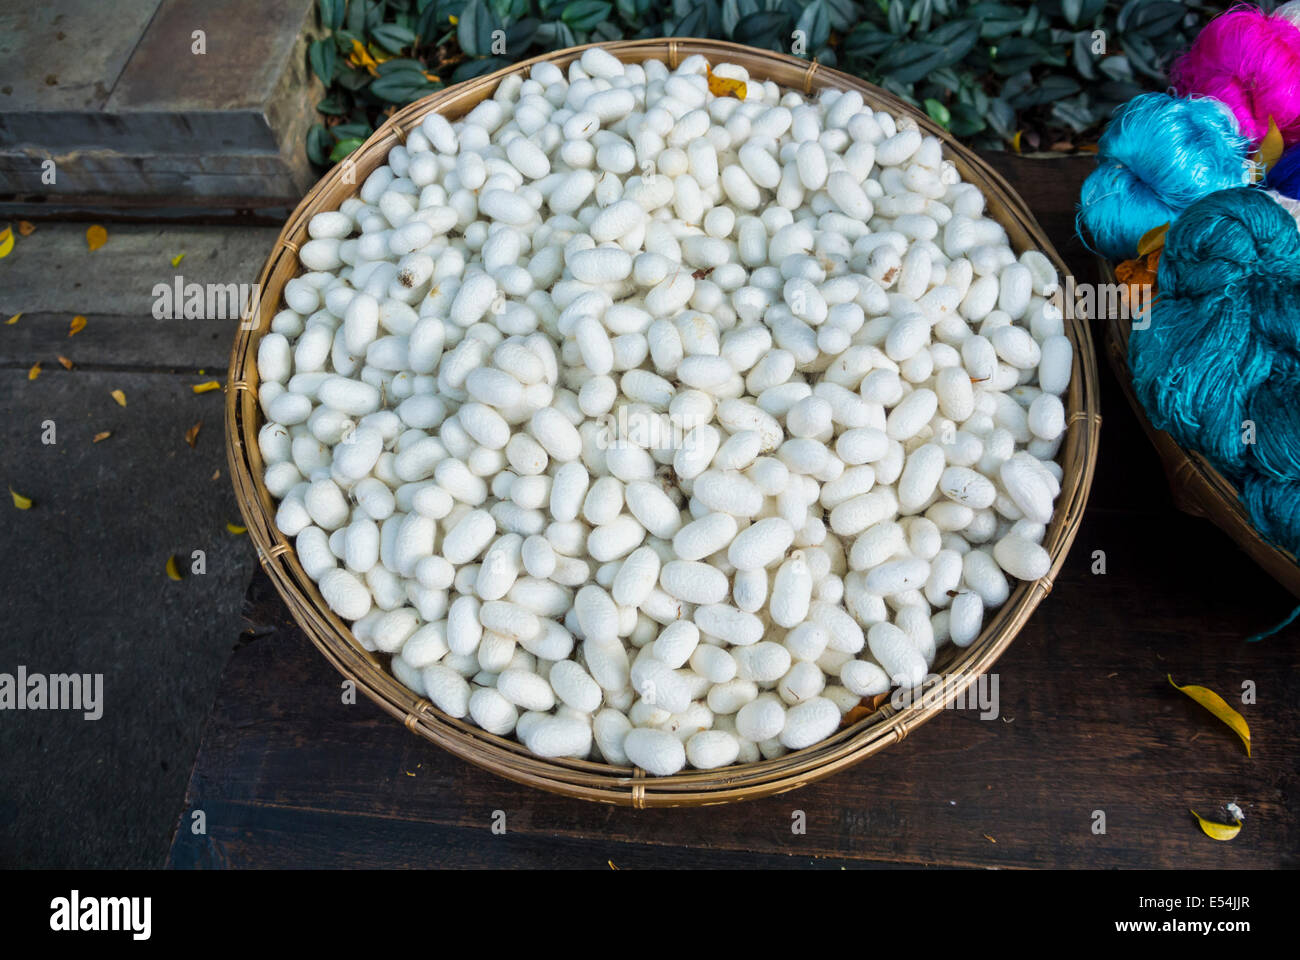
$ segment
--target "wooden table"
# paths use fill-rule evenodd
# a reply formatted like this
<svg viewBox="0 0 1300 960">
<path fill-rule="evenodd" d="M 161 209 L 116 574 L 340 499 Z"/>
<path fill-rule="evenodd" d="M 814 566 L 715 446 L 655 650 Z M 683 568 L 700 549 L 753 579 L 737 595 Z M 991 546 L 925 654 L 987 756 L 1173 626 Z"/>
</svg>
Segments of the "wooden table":
<svg viewBox="0 0 1300 960">
<path fill-rule="evenodd" d="M 1259 644 L 1245 638 L 1285 617 L 1293 601 L 1208 522 L 1174 512 L 1157 462 L 1103 362 L 1103 440 L 1100 464 L 1082 529 L 1052 593 L 997 664 L 1001 715 L 984 720 L 974 711 L 949 711 L 853 769 L 804 789 L 759 801 L 700 809 L 635 811 L 562 798 L 515 785 L 452 757 L 411 734 L 365 699 L 345 705 L 338 675 L 294 626 L 264 575 L 256 575 L 245 600 L 249 627 L 226 668 L 190 782 L 169 862 L 174 866 L 765 867 L 769 866 L 1166 867 L 1247 868 L 1297 866 L 1300 723 L 1295 626 Z M 1035 160 L 1000 155 L 993 159 L 1028 201 L 1081 282 L 1096 278 L 1090 259 L 1072 235 L 1075 199 L 1089 159 Z M 1214 689 L 1242 710 L 1253 731 L 1253 759 L 1229 730 L 1168 684 L 1165 675 Z M 1224 820 L 1229 801 L 1245 812 L 1245 826 L 1234 842 L 1215 842 L 1200 832 L 1187 810 Z M 1255 685 L 1257 703 L 1239 705 L 1245 682 Z M 193 811 L 204 813 L 206 833 L 195 834 Z"/>
</svg>

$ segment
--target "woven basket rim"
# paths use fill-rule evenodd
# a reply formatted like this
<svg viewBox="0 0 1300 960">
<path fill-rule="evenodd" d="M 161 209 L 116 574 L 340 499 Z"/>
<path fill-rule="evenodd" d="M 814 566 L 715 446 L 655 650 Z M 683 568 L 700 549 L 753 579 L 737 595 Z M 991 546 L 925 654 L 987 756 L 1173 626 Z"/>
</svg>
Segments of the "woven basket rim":
<svg viewBox="0 0 1300 960">
<path fill-rule="evenodd" d="M 260 301 L 253 316 L 240 326 L 233 344 L 226 401 L 227 454 L 237 500 L 262 565 L 301 628 L 335 668 L 407 728 L 465 760 L 514 781 L 582 799 L 636 807 L 705 805 L 778 794 L 828 776 L 898 741 L 945 708 L 996 661 L 1049 591 L 1078 530 L 1096 466 L 1099 429 L 1096 357 L 1086 316 L 1066 319 L 1066 332 L 1075 350 L 1067 402 L 1067 432 L 1058 457 L 1065 467 L 1062 491 L 1043 543 L 1051 558 L 1050 572 L 1038 581 L 1016 583 L 1007 601 L 986 619 L 980 636 L 969 648 L 948 650 L 932 669 L 941 676 L 900 710 L 888 704 L 816 745 L 769 760 L 708 771 L 687 770 L 670 777 L 652 778 L 639 769 L 585 761 L 540 760 L 515 741 L 497 737 L 446 715 L 398 683 L 376 655 L 362 649 L 346 625 L 326 608 L 318 590 L 299 563 L 292 545 L 274 526 L 274 505 L 264 485 L 256 432 L 263 421 L 257 401 L 256 348 L 279 306 L 283 283 L 300 273 L 296 258 L 312 214 L 337 207 L 343 196 L 356 192 L 367 175 L 428 111 L 437 110 L 456 120 L 511 74 L 523 74 L 543 61 L 565 66 L 589 47 L 600 46 L 626 62 L 662 59 L 672 68 L 693 53 L 746 66 L 752 76 L 809 94 L 824 87 L 858 91 L 873 108 L 913 118 L 925 133 L 937 136 L 966 181 L 977 183 L 986 197 L 990 213 L 1003 224 L 1017 249 L 1034 248 L 1048 256 L 1062 277 L 1070 272 L 1022 201 L 994 169 L 916 109 L 880 89 L 841 72 L 792 57 L 722 41 L 680 38 L 590 44 L 545 54 L 437 92 L 394 113 L 355 153 L 325 174 L 290 215 L 259 277 Z"/>
<path fill-rule="evenodd" d="M 1289 551 L 1265 539 L 1254 526 L 1237 487 L 1200 452 L 1183 447 L 1170 434 L 1153 426 L 1134 389 L 1127 357 L 1131 323 L 1119 317 L 1107 317 L 1104 329 L 1105 349 L 1110 365 L 1135 416 L 1160 458 L 1177 505 L 1184 512 L 1204 517 L 1220 529 L 1274 579 L 1294 596 L 1300 599 L 1300 561 Z M 1099 256 L 1098 263 L 1103 279 L 1113 283 L 1117 281 L 1112 262 Z"/>
</svg>

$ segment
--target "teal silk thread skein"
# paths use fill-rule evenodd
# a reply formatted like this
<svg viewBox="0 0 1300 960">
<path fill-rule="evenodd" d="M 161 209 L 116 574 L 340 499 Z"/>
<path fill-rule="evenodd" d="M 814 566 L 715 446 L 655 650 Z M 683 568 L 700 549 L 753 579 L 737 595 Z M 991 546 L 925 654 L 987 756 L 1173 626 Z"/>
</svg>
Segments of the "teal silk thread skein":
<svg viewBox="0 0 1300 960">
<path fill-rule="evenodd" d="M 1158 271 L 1158 292 L 1147 328 L 1134 328 L 1128 345 L 1134 388 L 1154 426 L 1170 433 L 1179 444 L 1202 453 L 1237 486 L 1254 526 L 1264 537 L 1295 554 L 1300 554 L 1300 389 L 1300 231 L 1293 216 L 1262 188 L 1244 187 L 1215 192 L 1188 206 L 1169 231 Z"/>
</svg>

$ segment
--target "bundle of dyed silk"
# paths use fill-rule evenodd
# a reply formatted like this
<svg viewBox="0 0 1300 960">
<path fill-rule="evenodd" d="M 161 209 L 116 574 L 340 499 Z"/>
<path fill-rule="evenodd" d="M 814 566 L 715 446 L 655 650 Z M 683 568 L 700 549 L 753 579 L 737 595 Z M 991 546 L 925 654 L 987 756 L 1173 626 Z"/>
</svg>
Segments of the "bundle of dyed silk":
<svg viewBox="0 0 1300 960">
<path fill-rule="evenodd" d="M 1290 3 L 1271 16 L 1253 7 L 1237 7 L 1212 21 L 1170 71 L 1178 96 L 1147 94 L 1121 106 L 1099 144 L 1099 166 L 1083 187 L 1079 220 L 1080 234 L 1113 261 L 1134 258 L 1143 235 L 1167 223 L 1170 227 L 1158 256 L 1157 293 L 1147 323 L 1133 325 L 1128 354 L 1134 389 L 1152 424 L 1184 447 L 1201 453 L 1236 486 L 1256 532 L 1274 544 L 1300 556 L 1300 263 L 1300 82 L 1300 3 Z"/>
<path fill-rule="evenodd" d="M 1098 143 L 1098 166 L 1083 185 L 1078 221 L 1081 234 L 1102 254 L 1114 260 L 1135 256 L 1139 241 L 1149 231 L 1172 221 L 1191 203 L 1218 190 L 1245 184 L 1249 176 L 1248 141 L 1241 133 L 1236 118 L 1219 101 L 1184 99 L 1152 92 L 1139 96 L 1120 107 Z"/>
<path fill-rule="evenodd" d="M 1300 282 L 1300 231 L 1291 215 L 1262 189 L 1241 188 L 1214 193 L 1190 206 L 1169 231 L 1158 271 L 1158 292 L 1147 328 L 1134 330 L 1129 341 L 1129 361 L 1135 390 L 1154 426 L 1168 432 L 1181 445 L 1200 451 L 1239 488 L 1257 531 L 1293 553 L 1300 553 L 1300 404 Z"/>
<path fill-rule="evenodd" d="M 1258 147 L 1268 133 L 1270 119 L 1277 125 L 1287 146 L 1300 142 L 1300 10 L 1300 5 L 1289 3 L 1272 15 L 1250 6 L 1238 6 L 1211 21 L 1196 38 L 1188 52 L 1174 63 L 1170 75 L 1178 92 L 1187 97 L 1209 97 L 1230 108 L 1253 147 Z"/>
</svg>

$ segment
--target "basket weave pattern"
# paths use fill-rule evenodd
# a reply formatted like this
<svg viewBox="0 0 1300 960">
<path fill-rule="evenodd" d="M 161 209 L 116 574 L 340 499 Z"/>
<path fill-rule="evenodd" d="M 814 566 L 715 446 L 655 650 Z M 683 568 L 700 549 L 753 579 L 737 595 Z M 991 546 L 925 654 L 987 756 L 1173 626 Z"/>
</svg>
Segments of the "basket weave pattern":
<svg viewBox="0 0 1300 960">
<path fill-rule="evenodd" d="M 255 315 L 237 333 L 231 357 L 225 424 L 229 465 L 240 508 L 262 564 L 300 626 L 330 662 L 382 708 L 413 731 L 459 757 L 512 780 L 578 798 L 636 807 L 705 805 L 782 793 L 837 772 L 897 741 L 944 708 L 980 674 L 987 672 L 1049 591 L 1078 529 L 1096 464 L 1099 427 L 1096 359 L 1086 317 L 1064 321 L 1074 348 L 1072 378 L 1066 398 L 1067 432 L 1059 454 L 1065 479 L 1043 544 L 1053 560 L 1049 575 L 1031 583 L 1017 582 L 1008 600 L 988 617 L 978 640 L 966 649 L 944 648 L 932 670 L 944 675 L 900 711 L 888 705 L 812 747 L 760 762 L 652 779 L 641 769 L 579 760 L 544 760 L 533 756 L 520 744 L 448 716 L 398 682 L 378 657 L 360 647 L 347 625 L 328 609 L 314 582 L 305 573 L 290 542 L 274 527 L 275 505 L 265 487 L 257 433 L 264 421 L 258 404 L 257 347 L 279 306 L 284 284 L 302 271 L 296 258 L 312 215 L 337 208 L 431 110 L 455 120 L 491 94 L 506 74 L 526 74 L 534 64 L 546 60 L 564 68 L 587 48 L 576 47 L 545 55 L 435 93 L 394 113 L 349 160 L 331 170 L 306 196 L 288 220 L 260 276 L 261 299 Z M 660 39 L 600 44 L 626 63 L 661 59 L 672 69 L 688 56 L 702 53 L 711 63 L 730 62 L 746 67 L 750 76 L 810 95 L 824 88 L 858 90 L 871 108 L 914 118 L 922 130 L 943 140 L 945 158 L 954 163 L 964 179 L 983 189 L 990 214 L 1005 227 L 1014 248 L 1042 250 L 1063 277 L 1068 271 L 1021 200 L 998 173 L 913 107 L 854 77 L 792 57 L 724 42 L 688 39 Z"/>
</svg>

